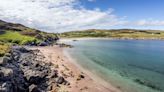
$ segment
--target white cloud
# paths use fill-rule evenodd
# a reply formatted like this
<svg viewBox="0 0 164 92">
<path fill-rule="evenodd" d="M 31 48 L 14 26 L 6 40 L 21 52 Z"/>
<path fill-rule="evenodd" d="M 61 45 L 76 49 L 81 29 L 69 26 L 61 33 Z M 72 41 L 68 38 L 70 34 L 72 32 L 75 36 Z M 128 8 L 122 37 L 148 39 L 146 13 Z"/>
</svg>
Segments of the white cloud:
<svg viewBox="0 0 164 92">
<path fill-rule="evenodd" d="M 154 20 L 141 20 L 134 23 L 134 24 L 138 26 L 164 26 L 164 21 Z"/>
<path fill-rule="evenodd" d="M 73 30 L 85 29 L 90 28 L 100 28 L 104 26 L 110 26 L 121 23 L 120 22 L 120 20 L 116 17 L 118 16 L 113 15 L 110 9 L 104 12 L 103 12 L 99 9 L 92 10 L 88 10 L 84 8 L 81 8 L 79 1 L 75 0 L 11 0 L 0 0 L 0 19 L 4 19 L 8 21 L 22 23 L 28 26 L 41 29 L 41 30 L 57 32 Z"/>
<path fill-rule="evenodd" d="M 98 28 L 108 28 L 112 26 L 123 25 L 132 25 L 130 24 L 142 26 L 145 25 L 155 25 L 159 24 L 160 25 L 164 25 L 164 23 L 160 21 L 151 21 L 150 23 L 146 21 L 133 22 L 125 21 L 125 19 L 120 18 L 117 16 L 113 14 L 112 9 L 110 9 L 106 11 L 101 11 L 101 9 L 97 8 L 94 10 L 89 10 L 80 5 L 80 1 L 78 0 L 0 0 L 0 19 L 6 20 L 7 21 L 21 23 L 27 26 L 50 32 L 59 32 L 77 30 L 85 29 Z"/>
</svg>

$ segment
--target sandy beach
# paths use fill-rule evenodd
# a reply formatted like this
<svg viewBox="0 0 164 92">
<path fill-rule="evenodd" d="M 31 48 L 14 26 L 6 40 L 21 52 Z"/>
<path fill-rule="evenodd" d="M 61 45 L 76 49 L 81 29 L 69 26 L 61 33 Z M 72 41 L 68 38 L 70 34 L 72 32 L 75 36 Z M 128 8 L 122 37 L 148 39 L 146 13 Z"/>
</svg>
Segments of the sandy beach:
<svg viewBox="0 0 164 92">
<path fill-rule="evenodd" d="M 73 63 L 68 55 L 64 54 L 64 49 L 58 46 L 54 46 L 50 47 L 35 47 L 31 49 L 38 49 L 43 53 L 46 58 L 48 62 L 52 62 L 54 65 L 54 66 L 62 75 L 63 76 L 70 82 L 70 85 L 68 86 L 61 86 L 60 89 L 61 92 L 65 91 L 74 92 L 122 92 L 119 89 L 114 87 L 115 86 L 109 85 L 105 85 L 105 86 L 100 83 L 99 79 L 96 80 L 92 74 L 92 76 L 85 71 L 80 68 L 74 63 Z"/>
</svg>

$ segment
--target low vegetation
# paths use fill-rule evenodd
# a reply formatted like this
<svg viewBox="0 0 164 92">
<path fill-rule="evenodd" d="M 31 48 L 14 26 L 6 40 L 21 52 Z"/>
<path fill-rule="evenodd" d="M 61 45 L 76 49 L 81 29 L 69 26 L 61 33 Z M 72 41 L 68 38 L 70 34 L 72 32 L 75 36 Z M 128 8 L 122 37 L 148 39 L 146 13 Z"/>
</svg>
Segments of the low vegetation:
<svg viewBox="0 0 164 92">
<path fill-rule="evenodd" d="M 91 30 L 77 31 L 67 32 L 60 34 L 61 37 L 66 38 L 72 38 L 87 37 L 98 37 L 113 38 L 127 38 L 142 39 L 164 39 L 164 31 L 154 30 L 138 30 L 128 29 L 112 30 L 99 30 L 93 29 Z"/>
<path fill-rule="evenodd" d="M 34 41 L 39 42 L 40 40 L 34 37 L 23 35 L 18 32 L 14 31 L 8 31 L 10 30 L 6 31 L 2 34 L 0 36 L 0 41 L 6 43 L 17 44 L 22 45 L 27 43 L 30 42 Z"/>
</svg>

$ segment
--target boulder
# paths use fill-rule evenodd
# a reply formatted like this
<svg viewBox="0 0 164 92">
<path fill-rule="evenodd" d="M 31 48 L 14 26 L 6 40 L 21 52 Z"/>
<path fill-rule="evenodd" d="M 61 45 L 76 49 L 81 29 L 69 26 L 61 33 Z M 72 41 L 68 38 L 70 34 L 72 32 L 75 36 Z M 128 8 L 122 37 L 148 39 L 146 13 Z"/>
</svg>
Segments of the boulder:
<svg viewBox="0 0 164 92">
<path fill-rule="evenodd" d="M 55 72 L 53 72 L 50 74 L 50 78 L 57 78 L 58 76 L 59 75 Z"/>
<path fill-rule="evenodd" d="M 9 68 L 7 68 L 1 67 L 0 70 L 0 74 L 3 74 L 4 77 L 13 76 L 13 70 Z M 2 77 L 1 75 L 0 77 Z"/>
<path fill-rule="evenodd" d="M 38 45 L 41 46 L 48 46 L 48 43 L 44 42 L 42 42 Z"/>
<path fill-rule="evenodd" d="M 16 51 L 12 51 L 12 55 L 11 56 L 13 60 L 18 61 L 20 57 L 20 52 Z"/>
<path fill-rule="evenodd" d="M 78 74 L 77 81 L 78 81 L 85 78 L 85 76 L 81 74 L 79 76 Z"/>
<path fill-rule="evenodd" d="M 80 78 L 85 78 L 85 76 L 83 75 L 79 75 Z"/>
<path fill-rule="evenodd" d="M 2 61 L 1 59 L 0 62 L 0 66 L 5 66 L 10 60 L 11 62 L 11 58 L 10 57 L 4 56 Z"/>
<path fill-rule="evenodd" d="M 42 82 L 44 79 L 39 76 L 32 76 L 30 77 L 28 82 L 31 84 L 35 84 L 36 85 Z"/>
<path fill-rule="evenodd" d="M 58 77 L 57 82 L 56 80 L 57 84 L 61 84 L 65 82 L 65 79 L 62 77 Z"/>
<path fill-rule="evenodd" d="M 29 86 L 29 92 L 43 92 L 35 85 L 33 84 Z"/>
<path fill-rule="evenodd" d="M 10 57 L 11 55 L 11 53 L 6 53 L 5 55 L 6 57 Z"/>
<path fill-rule="evenodd" d="M 16 49 L 22 53 L 27 53 L 31 51 L 26 49 L 27 48 L 21 47 Z"/>
<path fill-rule="evenodd" d="M 17 88 L 17 92 L 29 92 L 29 89 L 25 87 L 21 86 L 18 86 Z"/>
<path fill-rule="evenodd" d="M 14 92 L 12 84 L 8 82 L 5 82 L 1 84 L 0 87 L 0 92 Z"/>
</svg>

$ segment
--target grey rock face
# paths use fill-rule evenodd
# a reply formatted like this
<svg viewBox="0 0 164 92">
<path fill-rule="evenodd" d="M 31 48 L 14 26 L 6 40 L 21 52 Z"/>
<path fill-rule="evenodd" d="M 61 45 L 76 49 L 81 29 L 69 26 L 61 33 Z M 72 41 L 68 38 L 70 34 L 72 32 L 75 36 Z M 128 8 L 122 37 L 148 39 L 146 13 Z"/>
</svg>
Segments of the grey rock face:
<svg viewBox="0 0 164 92">
<path fill-rule="evenodd" d="M 3 58 L 4 59 L 0 61 L 0 66 L 6 65 L 11 59 L 8 57 L 4 56 Z"/>
<path fill-rule="evenodd" d="M 62 77 L 58 77 L 58 73 L 56 70 L 52 69 L 53 65 L 52 63 L 45 63 L 44 59 L 43 59 L 44 57 L 40 52 L 39 50 L 29 50 L 25 48 L 21 47 L 16 47 L 12 49 L 9 54 L 6 55 L 0 63 L 0 92 L 45 92 L 53 90 L 52 85 L 61 84 L 65 84 L 63 85 L 70 84 Z"/>
</svg>

